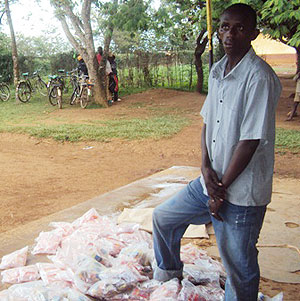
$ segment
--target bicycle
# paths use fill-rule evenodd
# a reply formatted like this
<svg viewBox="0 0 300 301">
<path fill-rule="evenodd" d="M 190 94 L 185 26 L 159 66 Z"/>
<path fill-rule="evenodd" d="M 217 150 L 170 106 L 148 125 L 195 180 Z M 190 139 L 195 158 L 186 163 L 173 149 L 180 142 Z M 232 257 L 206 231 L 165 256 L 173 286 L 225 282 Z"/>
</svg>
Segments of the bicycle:
<svg viewBox="0 0 300 301">
<path fill-rule="evenodd" d="M 20 101 L 24 103 L 28 102 L 29 101 L 31 97 L 33 92 L 38 91 L 41 95 L 46 96 L 47 94 L 47 86 L 40 76 L 38 71 L 35 71 L 31 77 L 29 77 L 29 72 L 23 73 L 22 72 L 22 76 L 25 78 L 17 83 L 17 96 L 19 100 Z"/>
<path fill-rule="evenodd" d="M 72 82 L 74 86 L 71 98 L 70 104 L 72 105 L 78 101 L 79 101 L 82 108 L 86 108 L 89 102 L 92 95 L 92 87 L 95 85 L 89 81 L 89 77 L 83 74 L 78 82 L 77 76 L 73 75 Z"/>
<path fill-rule="evenodd" d="M 1 83 L 0 84 L 0 100 L 3 101 L 7 101 L 10 97 L 10 90 L 9 86 L 5 83 L 3 82 Z"/>
<path fill-rule="evenodd" d="M 50 75 L 52 76 L 49 76 L 50 80 L 48 83 L 47 87 L 49 91 L 49 100 L 50 104 L 54 106 L 58 105 L 59 109 L 62 109 L 62 97 L 64 85 L 63 81 L 61 76 L 54 75 Z"/>
</svg>

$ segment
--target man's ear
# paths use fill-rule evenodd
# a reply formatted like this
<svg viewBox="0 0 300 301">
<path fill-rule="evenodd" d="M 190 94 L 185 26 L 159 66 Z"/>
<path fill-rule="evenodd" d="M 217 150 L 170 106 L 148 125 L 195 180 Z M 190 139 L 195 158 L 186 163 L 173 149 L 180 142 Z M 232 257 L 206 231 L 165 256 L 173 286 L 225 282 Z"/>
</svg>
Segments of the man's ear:
<svg viewBox="0 0 300 301">
<path fill-rule="evenodd" d="M 252 37 L 251 38 L 252 41 L 255 40 L 260 33 L 260 30 L 256 28 L 253 33 Z"/>
</svg>

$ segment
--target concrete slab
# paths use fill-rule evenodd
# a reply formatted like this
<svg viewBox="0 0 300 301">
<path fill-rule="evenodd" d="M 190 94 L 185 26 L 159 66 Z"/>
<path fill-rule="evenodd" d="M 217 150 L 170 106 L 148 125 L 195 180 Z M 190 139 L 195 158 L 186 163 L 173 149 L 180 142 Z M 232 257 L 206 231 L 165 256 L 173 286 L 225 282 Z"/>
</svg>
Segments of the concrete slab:
<svg viewBox="0 0 300 301">
<path fill-rule="evenodd" d="M 179 190 L 191 180 L 197 177 L 200 173 L 200 168 L 185 166 L 175 166 L 168 169 L 91 199 L 72 207 L 32 222 L 25 225 L 0 234 L 0 257 L 28 245 L 32 247 L 35 239 L 41 231 L 46 231 L 50 230 L 49 223 L 55 221 L 62 221 L 71 222 L 82 215 L 91 208 L 95 208 L 100 215 L 109 215 L 120 212 L 125 208 L 142 208 L 153 207 L 165 200 Z M 299 247 L 300 243 L 300 227 L 292 228 L 285 227 L 284 221 L 289 221 L 299 224 L 300 188 L 295 181 L 286 179 L 282 182 L 279 178 L 274 180 L 274 188 L 273 201 L 267 214 L 265 224 L 261 234 L 260 244 L 290 243 Z M 272 253 L 268 248 L 264 248 L 260 253 L 259 257 L 262 269 L 261 273 L 263 277 L 274 279 L 278 272 L 278 267 L 281 266 L 285 269 L 283 257 L 290 263 L 287 267 L 293 267 L 300 270 L 300 265 L 299 257 L 290 254 L 290 250 L 280 248 L 279 252 L 279 256 L 275 257 L 268 255 L 279 251 L 272 247 Z M 46 256 L 30 256 L 28 260 L 29 264 L 42 261 L 47 261 Z M 289 269 L 284 270 L 295 277 L 287 282 L 300 282 L 300 276 L 297 272 L 293 273 Z M 215 248 L 210 248 L 208 252 L 212 255 L 218 255 Z M 278 262 L 277 267 L 271 260 Z M 0 285 L 0 290 L 4 288 Z M 287 181 L 290 185 L 287 187 Z"/>
</svg>

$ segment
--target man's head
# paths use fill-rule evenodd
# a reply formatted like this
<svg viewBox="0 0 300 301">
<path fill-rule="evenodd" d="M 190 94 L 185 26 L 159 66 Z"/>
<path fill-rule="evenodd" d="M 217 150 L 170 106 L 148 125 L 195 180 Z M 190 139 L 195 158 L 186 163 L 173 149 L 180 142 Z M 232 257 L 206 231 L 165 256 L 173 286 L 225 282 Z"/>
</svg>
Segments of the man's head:
<svg viewBox="0 0 300 301">
<path fill-rule="evenodd" d="M 249 49 L 251 45 L 251 41 L 255 39 L 259 33 L 259 31 L 256 27 L 256 13 L 249 5 L 241 3 L 237 3 L 239 4 L 234 4 L 225 9 L 220 18 L 220 24 L 218 32 L 219 37 L 222 41 L 224 48 L 226 54 L 232 55 L 236 55 L 245 54 Z"/>
<path fill-rule="evenodd" d="M 103 55 L 103 50 L 101 46 L 99 46 L 98 49 L 98 53 L 101 55 Z"/>
</svg>

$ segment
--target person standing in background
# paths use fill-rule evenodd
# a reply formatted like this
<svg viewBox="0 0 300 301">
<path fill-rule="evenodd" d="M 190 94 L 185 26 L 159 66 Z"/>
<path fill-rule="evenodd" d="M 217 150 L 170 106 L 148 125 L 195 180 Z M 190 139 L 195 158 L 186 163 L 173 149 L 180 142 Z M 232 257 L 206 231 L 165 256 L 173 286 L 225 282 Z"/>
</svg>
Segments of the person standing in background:
<svg viewBox="0 0 300 301">
<path fill-rule="evenodd" d="M 293 78 L 294 81 L 296 81 L 296 86 L 294 100 L 293 107 L 292 111 L 291 111 L 287 114 L 288 118 L 287 117 L 286 121 L 290 121 L 294 118 L 293 117 L 297 116 L 297 108 L 299 104 L 300 100 L 300 70 Z"/>
<path fill-rule="evenodd" d="M 118 97 L 119 86 L 118 84 L 118 80 L 117 65 L 115 59 L 115 55 L 111 53 L 110 53 L 108 57 L 108 61 L 109 61 L 111 66 L 112 72 L 109 77 L 109 89 L 112 94 L 112 98 L 114 102 L 118 102 L 122 100 Z"/>
</svg>

